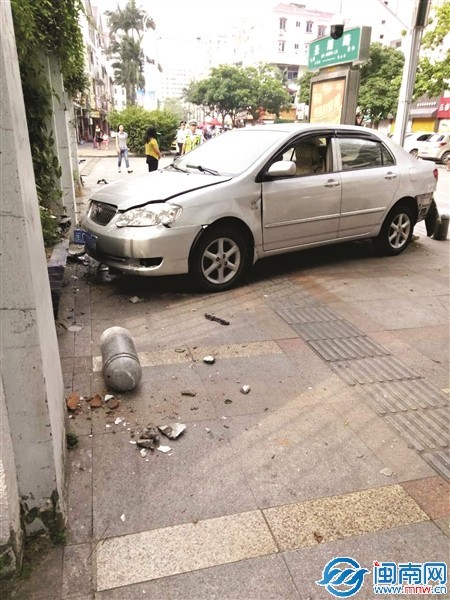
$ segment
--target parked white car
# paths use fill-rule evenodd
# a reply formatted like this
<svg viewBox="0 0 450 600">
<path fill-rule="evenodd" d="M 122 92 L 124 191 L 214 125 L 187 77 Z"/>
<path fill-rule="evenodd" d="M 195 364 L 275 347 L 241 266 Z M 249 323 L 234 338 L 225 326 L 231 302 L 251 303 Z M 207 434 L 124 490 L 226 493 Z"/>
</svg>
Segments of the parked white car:
<svg viewBox="0 0 450 600">
<path fill-rule="evenodd" d="M 418 155 L 421 158 L 425 158 L 440 161 L 445 164 L 450 160 L 450 132 L 448 133 L 434 133 L 429 139 L 424 142 L 421 142 L 419 146 Z"/>
<path fill-rule="evenodd" d="M 420 144 L 420 142 L 427 141 L 433 134 L 433 132 L 412 132 L 406 134 L 403 146 L 410 154 L 416 157 L 418 156 L 418 152 Z"/>
<path fill-rule="evenodd" d="M 147 276 L 190 273 L 200 287 L 210 291 L 222 291 L 236 284 L 254 262 L 265 257 L 343 241 L 373 238 L 378 248 L 386 254 L 395 255 L 405 250 L 411 240 L 414 224 L 425 217 L 431 204 L 437 180 L 437 168 L 429 162 L 417 160 L 387 137 L 375 131 L 355 126 L 319 124 L 284 124 L 237 129 L 210 140 L 161 170 L 105 186 L 92 196 L 82 225 L 84 230 L 76 232 L 79 241 L 84 240 L 87 252 L 97 260 L 123 272 Z"/>
</svg>

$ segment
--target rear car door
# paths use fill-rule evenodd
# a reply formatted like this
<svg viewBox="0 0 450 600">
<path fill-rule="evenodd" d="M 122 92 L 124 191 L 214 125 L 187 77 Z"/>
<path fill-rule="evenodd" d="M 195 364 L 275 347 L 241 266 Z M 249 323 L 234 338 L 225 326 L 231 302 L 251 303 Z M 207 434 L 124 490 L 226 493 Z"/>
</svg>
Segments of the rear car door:
<svg viewBox="0 0 450 600">
<path fill-rule="evenodd" d="M 262 204 L 263 248 L 265 252 L 287 249 L 337 238 L 341 199 L 341 185 L 340 174 L 333 172 L 332 141 L 334 133 L 330 131 L 324 131 L 316 134 L 298 138 L 287 145 L 271 162 L 278 160 L 290 160 L 296 163 L 296 175 L 287 177 L 264 178 L 262 184 Z"/>
<path fill-rule="evenodd" d="M 379 139 L 353 132 L 349 133 L 338 132 L 336 140 L 337 152 L 337 161 L 339 165 L 342 185 L 342 200 L 338 234 L 339 238 L 358 236 L 368 233 L 383 219 L 387 208 L 395 197 L 399 183 L 399 170 L 392 153 Z"/>
</svg>

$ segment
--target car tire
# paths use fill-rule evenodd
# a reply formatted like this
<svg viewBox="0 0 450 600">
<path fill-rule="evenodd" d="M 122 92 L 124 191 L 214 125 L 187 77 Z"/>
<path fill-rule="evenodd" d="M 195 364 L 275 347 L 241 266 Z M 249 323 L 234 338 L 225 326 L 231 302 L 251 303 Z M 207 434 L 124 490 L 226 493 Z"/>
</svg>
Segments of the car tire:
<svg viewBox="0 0 450 600">
<path fill-rule="evenodd" d="M 441 162 L 446 165 L 449 162 L 450 158 L 450 152 L 448 151 L 446 152 L 445 152 L 441 158 Z"/>
<path fill-rule="evenodd" d="M 210 228 L 200 237 L 193 251 L 190 262 L 190 273 L 199 288 L 205 291 L 214 292 L 224 291 L 234 286 L 239 282 L 249 265 L 249 253 L 248 246 L 244 237 L 240 232 L 233 228 L 227 227 Z"/>
<path fill-rule="evenodd" d="M 399 204 L 394 207 L 387 216 L 383 224 L 378 236 L 374 241 L 376 249 L 383 255 L 398 255 L 406 249 L 410 242 L 412 237 L 415 221 L 412 209 L 407 204 Z"/>
</svg>

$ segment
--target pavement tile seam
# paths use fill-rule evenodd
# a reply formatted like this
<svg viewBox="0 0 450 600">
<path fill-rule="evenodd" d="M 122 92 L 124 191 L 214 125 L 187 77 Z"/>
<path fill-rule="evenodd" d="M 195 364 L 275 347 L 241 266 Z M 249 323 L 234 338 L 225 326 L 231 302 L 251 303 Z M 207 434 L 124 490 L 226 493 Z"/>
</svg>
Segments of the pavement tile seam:
<svg viewBox="0 0 450 600">
<path fill-rule="evenodd" d="M 188 523 L 109 538 L 96 548 L 97 590 L 104 590 L 252 558 L 351 537 L 355 537 L 408 524 L 431 520 L 414 499 L 400 485 L 391 485 L 352 493 L 208 519 L 195 523 Z"/>
</svg>

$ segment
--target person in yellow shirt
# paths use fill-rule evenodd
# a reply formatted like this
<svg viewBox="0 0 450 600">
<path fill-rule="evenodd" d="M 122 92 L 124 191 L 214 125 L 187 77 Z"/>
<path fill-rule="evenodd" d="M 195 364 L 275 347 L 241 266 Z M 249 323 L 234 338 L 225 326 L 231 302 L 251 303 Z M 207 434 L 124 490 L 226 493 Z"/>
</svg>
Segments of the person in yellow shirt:
<svg viewBox="0 0 450 600">
<path fill-rule="evenodd" d="M 158 162 L 161 156 L 161 154 L 158 143 L 157 138 L 157 133 L 155 127 L 149 127 L 147 130 L 145 140 L 145 148 L 146 160 L 148 167 L 148 172 L 154 171 L 158 169 Z"/>
</svg>

